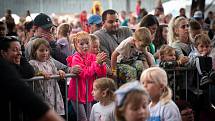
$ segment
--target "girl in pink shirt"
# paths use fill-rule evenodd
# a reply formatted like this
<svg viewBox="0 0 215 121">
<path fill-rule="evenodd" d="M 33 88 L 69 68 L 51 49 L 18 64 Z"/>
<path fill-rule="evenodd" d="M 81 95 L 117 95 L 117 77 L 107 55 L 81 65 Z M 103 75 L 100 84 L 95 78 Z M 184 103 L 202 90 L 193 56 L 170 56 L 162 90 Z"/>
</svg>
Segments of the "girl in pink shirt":
<svg viewBox="0 0 215 121">
<path fill-rule="evenodd" d="M 68 66 L 72 67 L 76 65 L 77 65 L 81 67 L 81 72 L 75 77 L 70 80 L 69 88 L 68 93 L 68 97 L 72 102 L 74 108 L 76 112 L 78 108 L 78 119 L 81 121 L 87 121 L 89 115 L 88 113 L 86 114 L 89 110 L 91 106 L 90 107 L 92 100 L 93 102 L 93 97 L 91 93 L 93 88 L 93 82 L 96 78 L 97 77 L 102 77 L 106 76 L 106 64 L 103 63 L 107 60 L 106 59 L 107 55 L 103 52 L 96 55 L 89 52 L 90 46 L 90 37 L 88 33 L 84 32 L 80 32 L 73 36 L 73 41 L 76 51 L 73 55 L 68 57 L 67 60 Z M 78 100 L 76 100 L 76 88 L 78 88 Z M 76 79 L 78 79 L 78 87 L 76 87 Z M 76 101 L 78 101 L 78 107 L 76 105 Z M 90 106 L 86 106 L 87 101 L 89 105 Z M 86 86 L 86 82 L 88 82 L 88 86 Z M 87 94 L 88 96 L 88 100 L 86 98 Z"/>
</svg>

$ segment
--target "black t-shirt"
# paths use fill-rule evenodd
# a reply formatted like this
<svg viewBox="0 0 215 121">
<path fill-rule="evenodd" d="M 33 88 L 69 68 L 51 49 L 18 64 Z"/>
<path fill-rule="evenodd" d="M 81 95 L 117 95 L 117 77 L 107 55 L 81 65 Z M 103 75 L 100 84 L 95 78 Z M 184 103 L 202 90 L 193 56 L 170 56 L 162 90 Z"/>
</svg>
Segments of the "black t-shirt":
<svg viewBox="0 0 215 121">
<path fill-rule="evenodd" d="M 49 108 L 39 97 L 35 95 L 31 89 L 23 82 L 25 81 L 20 80 L 20 77 L 16 71 L 16 69 L 14 68 L 8 63 L 1 58 L 0 59 L 0 94 L 1 98 L 0 101 L 1 119 L 8 120 L 9 120 L 10 114 L 9 102 L 10 102 L 20 109 L 25 114 L 31 119 L 37 119 L 44 115 L 49 109 Z M 11 118 L 14 120 L 17 120 L 15 119 Z"/>
</svg>

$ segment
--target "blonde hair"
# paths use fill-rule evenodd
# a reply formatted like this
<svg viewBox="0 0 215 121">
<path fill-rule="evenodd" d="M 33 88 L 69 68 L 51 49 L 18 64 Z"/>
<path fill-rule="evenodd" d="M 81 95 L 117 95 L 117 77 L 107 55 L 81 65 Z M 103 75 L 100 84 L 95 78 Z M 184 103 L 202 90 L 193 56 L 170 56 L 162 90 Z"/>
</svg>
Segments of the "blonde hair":
<svg viewBox="0 0 215 121">
<path fill-rule="evenodd" d="M 170 20 L 168 27 L 167 39 L 169 44 L 171 45 L 174 41 L 176 41 L 178 36 L 175 32 L 175 28 L 176 30 L 179 26 L 179 23 L 183 20 L 188 20 L 186 18 L 181 16 L 178 16 Z"/>
<path fill-rule="evenodd" d="M 113 79 L 104 77 L 103 78 L 99 78 L 94 81 L 96 88 L 97 88 L 101 91 L 106 91 L 107 94 L 105 98 L 106 100 L 115 101 L 115 95 L 114 93 L 117 88 L 116 84 Z"/>
<path fill-rule="evenodd" d="M 91 44 L 98 43 L 96 44 L 100 45 L 99 39 L 96 35 L 92 34 L 90 34 L 91 42 Z"/>
<path fill-rule="evenodd" d="M 175 48 L 172 47 L 168 45 L 162 45 L 159 52 L 160 56 L 164 56 L 170 54 L 171 52 L 175 52 L 176 51 Z"/>
<path fill-rule="evenodd" d="M 144 43 L 148 43 L 148 46 L 151 42 L 151 33 L 148 28 L 144 27 L 140 27 L 138 28 L 137 28 L 133 35 L 133 38 L 136 40 L 143 41 Z"/>
<path fill-rule="evenodd" d="M 147 92 L 144 90 L 131 90 L 131 91 L 127 93 L 124 99 L 122 106 L 116 106 L 115 111 L 115 115 L 117 120 L 121 121 L 125 121 L 125 110 L 129 103 L 130 104 L 131 104 L 139 106 L 141 101 L 142 101 L 142 96 L 146 97 L 146 105 L 148 106 L 149 100 L 149 96 Z M 149 116 L 149 111 L 148 111 L 147 115 L 148 118 Z M 149 108 L 147 107 L 146 106 L 147 110 L 146 108 L 147 111 L 148 109 Z"/>
<path fill-rule="evenodd" d="M 76 34 L 72 36 L 72 41 L 74 45 L 76 52 L 77 50 L 77 45 L 81 40 L 88 41 L 90 44 L 90 37 L 88 33 L 84 31 L 80 31 L 82 32 L 79 32 Z"/>
<path fill-rule="evenodd" d="M 207 35 L 203 33 L 201 34 L 196 35 L 194 39 L 194 44 L 196 48 L 199 44 L 201 44 L 207 45 L 211 46 L 211 41 L 209 37 L 207 36 L 209 35 Z"/>
<path fill-rule="evenodd" d="M 140 80 L 145 80 L 143 79 L 148 78 L 150 79 L 156 83 L 161 85 L 164 86 L 164 89 L 160 97 L 160 99 L 161 103 L 165 104 L 169 102 L 172 98 L 172 92 L 169 86 L 168 85 L 167 73 L 162 68 L 158 67 L 152 67 L 150 68 L 149 68 L 145 70 L 142 72 Z"/>
<path fill-rule="evenodd" d="M 60 24 L 57 28 L 57 36 L 62 35 L 64 37 L 68 37 L 70 30 L 70 25 L 67 23 L 64 23 Z"/>
</svg>

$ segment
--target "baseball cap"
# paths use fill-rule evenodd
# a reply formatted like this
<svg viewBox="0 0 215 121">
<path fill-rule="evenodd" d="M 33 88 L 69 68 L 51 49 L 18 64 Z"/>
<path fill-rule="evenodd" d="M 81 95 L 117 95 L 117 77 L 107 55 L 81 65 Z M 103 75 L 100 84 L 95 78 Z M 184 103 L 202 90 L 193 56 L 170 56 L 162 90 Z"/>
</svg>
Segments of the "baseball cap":
<svg viewBox="0 0 215 121">
<path fill-rule="evenodd" d="M 88 20 L 88 24 L 92 25 L 93 24 L 101 24 L 102 23 L 102 19 L 101 16 L 97 15 L 93 15 L 91 16 L 90 16 Z"/>
<path fill-rule="evenodd" d="M 43 28 L 44 29 L 48 29 L 52 27 L 53 26 L 55 25 L 53 24 L 51 18 L 47 15 L 43 13 L 40 13 L 40 14 L 36 16 L 33 22 L 35 26 L 38 26 Z"/>
<path fill-rule="evenodd" d="M 196 19 L 203 19 L 203 13 L 200 11 L 195 11 L 193 18 Z"/>
<path fill-rule="evenodd" d="M 119 89 L 115 91 L 116 96 L 117 106 L 121 106 L 123 103 L 125 96 L 130 92 L 134 90 L 140 90 L 140 91 L 144 90 L 143 85 L 138 81 L 132 81 L 127 83 L 126 83 L 119 88 Z"/>
</svg>

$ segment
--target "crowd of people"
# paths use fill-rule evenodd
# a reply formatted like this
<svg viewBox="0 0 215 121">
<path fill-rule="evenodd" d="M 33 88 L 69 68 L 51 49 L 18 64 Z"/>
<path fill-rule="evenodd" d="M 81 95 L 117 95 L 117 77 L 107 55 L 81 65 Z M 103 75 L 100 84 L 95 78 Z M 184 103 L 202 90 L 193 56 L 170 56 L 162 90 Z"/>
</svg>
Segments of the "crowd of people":
<svg viewBox="0 0 215 121">
<path fill-rule="evenodd" d="M 120 13 L 112 9 L 96 12 L 89 17 L 86 11 L 81 12 L 79 21 L 75 25 L 66 21 L 58 23 L 45 13 L 40 13 L 31 21 L 21 22 L 16 25 L 11 14 L 11 10 L 7 10 L 4 21 L 0 21 L 0 66 L 2 81 L 1 92 L 8 91 L 6 96 L 3 92 L 4 100 L 4 112 L 7 111 L 12 115 L 5 115 L 15 121 L 19 119 L 20 111 L 27 115 L 23 118 L 27 120 L 34 119 L 64 120 L 57 115 L 64 117 L 65 113 L 64 87 L 62 83 L 66 73 L 72 73 L 77 75 L 69 80 L 68 91 L 68 100 L 71 105 L 67 108 L 72 108 L 75 117 L 69 120 L 75 119 L 81 121 L 171 121 L 215 121 L 213 104 L 215 104 L 214 94 L 215 71 L 215 13 L 210 11 L 205 19 L 202 11 L 196 11 L 192 17 L 188 18 L 185 14 L 185 9 L 181 8 L 178 16 L 172 18 L 171 14 L 165 15 L 163 6 L 157 6 L 154 15 L 148 13 L 144 8 L 140 8 L 141 2 L 137 1 L 136 13 L 129 13 L 129 18 L 127 18 L 125 10 Z M 173 69 L 183 67 L 193 70 L 188 72 L 188 78 L 185 74 L 178 72 L 173 74 L 178 78 L 172 81 L 173 73 L 164 71 L 167 69 Z M 35 81 L 34 86 L 34 93 L 28 83 L 24 83 L 21 79 L 28 79 L 36 76 L 44 76 L 44 80 Z M 60 79 L 50 79 L 50 75 L 60 75 Z M 185 90 L 188 91 L 189 98 L 185 99 Z M 8 102 L 12 107 L 12 111 L 7 109 Z M 196 91 L 202 91 L 202 94 L 196 94 Z M 199 82 L 200 90 L 196 89 Z M 173 88 L 178 93 L 172 93 Z M 176 81 L 176 85 L 173 85 L 173 81 Z M 187 86 L 184 85 L 187 79 Z"/>
</svg>

